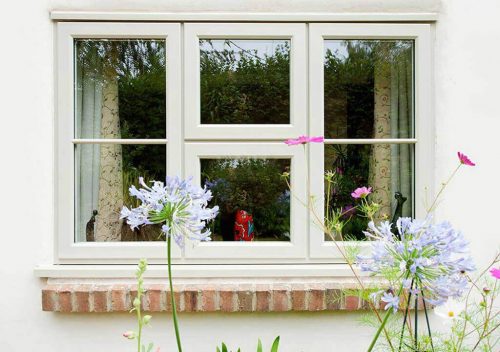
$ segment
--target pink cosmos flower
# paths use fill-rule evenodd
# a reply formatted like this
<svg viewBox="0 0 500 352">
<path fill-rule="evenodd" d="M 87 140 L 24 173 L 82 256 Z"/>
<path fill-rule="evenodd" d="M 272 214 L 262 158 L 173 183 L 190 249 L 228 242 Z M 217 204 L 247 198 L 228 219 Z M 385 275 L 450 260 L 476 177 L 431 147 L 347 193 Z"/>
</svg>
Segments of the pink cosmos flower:
<svg viewBox="0 0 500 352">
<path fill-rule="evenodd" d="M 457 153 L 460 163 L 462 164 L 470 166 L 475 166 L 476 164 L 469 159 L 466 155 L 460 152 Z"/>
<path fill-rule="evenodd" d="M 311 143 L 320 143 L 324 142 L 324 138 L 321 136 L 314 137 L 302 136 L 297 137 L 299 138 L 290 139 L 286 140 L 285 143 L 286 144 L 290 146 L 295 145 Z"/>
<path fill-rule="evenodd" d="M 491 274 L 494 278 L 499 279 L 500 279 L 500 269 L 494 268 L 493 267 L 490 271 Z"/>
<path fill-rule="evenodd" d="M 364 198 L 370 194 L 371 192 L 372 194 L 372 188 L 370 187 L 360 187 L 356 189 L 351 193 L 351 196 L 356 199 L 363 198 Z"/>
</svg>

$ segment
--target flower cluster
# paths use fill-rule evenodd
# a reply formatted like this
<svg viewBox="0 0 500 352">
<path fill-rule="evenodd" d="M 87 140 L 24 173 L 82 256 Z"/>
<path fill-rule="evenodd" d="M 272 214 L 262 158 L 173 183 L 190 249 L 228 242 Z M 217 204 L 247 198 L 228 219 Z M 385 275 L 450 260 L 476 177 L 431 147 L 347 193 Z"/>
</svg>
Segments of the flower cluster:
<svg viewBox="0 0 500 352">
<path fill-rule="evenodd" d="M 447 222 L 432 224 L 430 218 L 423 221 L 406 218 L 398 218 L 395 232 L 388 221 L 384 221 L 378 226 L 371 222 L 365 235 L 373 240 L 372 245 L 372 254 L 367 257 L 359 256 L 360 266 L 363 271 L 368 271 L 374 274 L 382 274 L 390 272 L 398 273 L 398 280 L 403 288 L 410 290 L 414 293 L 422 292 L 429 303 L 439 305 L 447 301 L 449 297 L 460 297 L 467 287 L 467 279 L 464 273 L 475 269 L 472 259 L 468 253 L 468 243 L 464 238 L 461 232 L 457 231 Z M 397 300 L 392 298 L 392 293 L 387 293 L 382 300 L 388 303 L 387 309 L 391 307 L 397 309 Z"/>
<path fill-rule="evenodd" d="M 129 190 L 131 195 L 139 199 L 142 203 L 139 207 L 131 209 L 124 206 L 121 212 L 121 219 L 125 218 L 132 230 L 142 225 L 155 224 L 162 224 L 162 231 L 168 236 L 172 236 L 178 245 L 183 249 L 186 239 L 197 241 L 209 241 L 211 232 L 205 228 L 210 220 L 214 219 L 218 212 L 218 207 L 208 208 L 207 206 L 212 197 L 211 191 L 192 184 L 191 178 L 182 181 L 179 177 L 167 177 L 165 183 L 158 181 L 152 181 L 152 187 L 147 186 L 142 178 L 138 179 L 142 188 L 138 189 L 132 185 Z"/>
</svg>

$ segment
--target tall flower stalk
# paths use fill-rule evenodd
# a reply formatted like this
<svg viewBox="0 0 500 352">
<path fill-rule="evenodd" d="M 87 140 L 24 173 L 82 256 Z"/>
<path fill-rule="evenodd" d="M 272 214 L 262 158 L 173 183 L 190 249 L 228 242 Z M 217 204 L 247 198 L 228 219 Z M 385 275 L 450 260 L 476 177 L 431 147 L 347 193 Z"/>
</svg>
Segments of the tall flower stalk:
<svg viewBox="0 0 500 352">
<path fill-rule="evenodd" d="M 435 225 L 431 223 L 431 214 L 444 190 L 457 173 L 462 165 L 476 166 L 464 153 L 458 152 L 459 163 L 446 182 L 442 185 L 433 202 L 428 210 L 426 219 L 422 221 L 409 218 L 400 218 L 397 222 L 397 236 L 391 231 L 392 225 L 386 221 L 377 226 L 371 220 L 366 236 L 372 239 L 372 254 L 368 257 L 359 257 L 360 266 L 362 270 L 384 276 L 390 273 L 401 273 L 394 282 L 400 282 L 397 295 L 381 291 L 373 296 L 374 301 L 383 293 L 382 301 L 386 303 L 387 312 L 369 347 L 368 352 L 372 351 L 390 315 L 390 307 L 395 313 L 399 308 L 399 297 L 404 290 L 408 291 L 408 299 L 405 310 L 399 346 L 400 351 L 412 293 L 415 297 L 415 310 L 418 304 L 418 295 L 422 295 L 431 347 L 434 350 L 428 316 L 425 302 L 438 306 L 443 304 L 451 298 L 460 298 L 466 291 L 469 281 L 465 274 L 476 269 L 469 254 L 468 244 L 461 233 L 453 229 L 447 221 Z M 415 336 L 413 340 L 414 348 L 418 350 L 417 315 L 415 311 Z"/>
<path fill-rule="evenodd" d="M 214 219 L 218 212 L 218 207 L 208 208 L 208 203 L 212 198 L 211 191 L 192 184 L 192 178 L 183 180 L 178 177 L 167 177 L 165 183 L 158 181 L 152 181 L 151 187 L 146 184 L 143 178 L 138 179 L 142 187 L 138 190 L 134 185 L 129 188 L 130 195 L 137 198 L 141 203 L 138 207 L 130 209 L 124 206 L 121 212 L 121 216 L 133 230 L 141 226 L 155 224 L 162 224 L 161 231 L 165 234 L 167 241 L 167 261 L 169 285 L 171 300 L 173 321 L 178 351 L 182 352 L 182 348 L 172 279 L 171 250 L 172 238 L 182 250 L 185 245 L 186 241 L 210 241 L 211 230 L 206 229 L 208 222 Z"/>
<path fill-rule="evenodd" d="M 124 337 L 130 340 L 137 340 L 137 352 L 151 352 L 154 346 L 151 342 L 147 347 L 142 344 L 142 331 L 145 326 L 149 325 L 152 317 L 149 315 L 142 315 L 141 307 L 142 299 L 145 291 L 144 288 L 144 281 L 143 276 L 147 268 L 147 262 L 145 259 L 141 259 L 139 263 L 136 271 L 137 287 L 137 295 L 133 301 L 133 309 L 129 312 L 135 312 L 137 320 L 137 331 L 128 331 L 122 334 Z M 158 347 L 157 351 L 161 350 Z"/>
</svg>

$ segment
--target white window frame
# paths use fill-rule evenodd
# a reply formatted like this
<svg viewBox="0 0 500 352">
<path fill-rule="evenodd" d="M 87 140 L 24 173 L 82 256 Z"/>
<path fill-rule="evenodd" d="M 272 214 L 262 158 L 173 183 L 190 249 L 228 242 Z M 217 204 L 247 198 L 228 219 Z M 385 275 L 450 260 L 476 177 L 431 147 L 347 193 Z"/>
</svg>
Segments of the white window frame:
<svg viewBox="0 0 500 352">
<path fill-rule="evenodd" d="M 407 143 L 415 143 L 415 194 L 432 194 L 432 169 L 434 152 L 432 92 L 430 24 L 386 24 L 348 23 L 344 24 L 282 23 L 138 23 L 62 22 L 57 24 L 57 84 L 56 209 L 55 222 L 57 231 L 55 257 L 55 264 L 134 264 L 139 258 L 147 257 L 151 263 L 164 263 L 165 253 L 164 243 L 127 242 L 105 243 L 74 243 L 74 144 L 106 142 L 112 143 L 167 144 L 167 175 L 193 176 L 199 181 L 199 157 L 290 157 L 292 162 L 292 185 L 297 199 L 307 199 L 306 171 L 311 184 L 310 193 L 318 199 L 318 209 L 323 209 L 323 145 L 313 144 L 306 148 L 310 162 L 307 171 L 303 148 L 283 145 L 283 139 L 303 134 L 323 135 L 323 39 L 415 39 L 415 138 Z M 167 138 L 163 140 L 86 140 L 74 138 L 73 76 L 74 72 L 73 43 L 74 38 L 154 38 L 167 40 Z M 200 126 L 199 118 L 199 38 L 291 38 L 291 125 L 246 125 Z M 174 264 L 274 264 L 273 273 L 277 270 L 275 265 L 286 264 L 283 270 L 302 264 L 342 263 L 343 261 L 334 244 L 323 242 L 323 236 L 312 222 L 306 208 L 291 198 L 291 242 L 259 243 L 205 243 L 192 247 L 189 243 L 183 252 L 173 247 Z M 415 203 L 415 216 L 421 216 L 426 210 L 419 198 Z M 335 143 L 368 143 L 385 141 L 361 140 L 336 140 Z"/>
<path fill-rule="evenodd" d="M 434 146 L 433 129 L 431 51 L 431 33 L 429 24 L 375 24 L 357 23 L 355 24 L 310 24 L 309 31 L 309 76 L 310 98 L 309 110 L 311 135 L 324 135 L 324 41 L 330 39 L 393 39 L 409 39 L 414 40 L 414 108 L 415 138 L 405 139 L 331 139 L 325 140 L 325 144 L 385 144 L 402 143 L 415 145 L 414 182 L 414 209 L 414 217 L 424 217 L 426 212 L 425 195 L 432 195 L 432 168 L 425 165 L 433 165 Z M 335 244 L 324 240 L 324 235 L 317 225 L 311 222 L 309 226 L 310 252 L 310 258 L 339 261 L 343 262 L 342 256 L 338 249 L 354 245 L 348 241 Z M 324 171 L 324 145 L 312 144 L 309 149 L 310 171 L 309 179 L 319 179 L 318 170 Z M 310 194 L 318 200 L 315 206 L 316 211 L 322 219 L 324 215 L 324 182 L 322 178 L 316 182 L 311 182 Z M 359 242 L 355 244 L 365 248 L 369 244 Z"/>
<path fill-rule="evenodd" d="M 185 135 L 187 140 L 205 140 L 210 139 L 233 140 L 273 140 L 290 138 L 305 133 L 307 122 L 307 67 L 306 24 L 240 23 L 186 23 L 184 27 L 184 105 Z M 201 124 L 200 111 L 200 39 L 287 39 L 291 40 L 290 55 L 290 124 L 249 124 L 245 125 L 217 124 Z"/>
<path fill-rule="evenodd" d="M 58 142 L 56 148 L 56 164 L 55 175 L 57 188 L 56 201 L 56 222 L 57 234 L 55 259 L 57 263 L 93 262 L 98 263 L 133 263 L 142 257 L 157 258 L 164 257 L 165 247 L 163 243 L 155 242 L 99 242 L 87 243 L 74 241 L 75 231 L 74 223 L 76 198 L 75 185 L 75 168 L 74 145 L 79 144 L 106 143 L 131 144 L 158 144 L 167 145 L 167 173 L 180 175 L 182 170 L 180 159 L 168 157 L 170 155 L 180 155 L 181 137 L 178 132 L 181 128 L 180 119 L 172 118 L 181 114 L 181 95 L 177 87 L 181 83 L 180 32 L 181 24 L 167 23 L 68 23 L 57 24 L 57 130 Z M 106 38 L 111 39 L 129 38 L 138 39 L 143 38 L 165 40 L 167 61 L 166 104 L 166 139 L 145 140 L 141 139 L 77 139 L 75 135 L 74 120 L 74 40 L 79 38 L 94 39 Z M 172 251 L 173 258 L 180 258 L 182 252 L 176 248 Z"/>
</svg>

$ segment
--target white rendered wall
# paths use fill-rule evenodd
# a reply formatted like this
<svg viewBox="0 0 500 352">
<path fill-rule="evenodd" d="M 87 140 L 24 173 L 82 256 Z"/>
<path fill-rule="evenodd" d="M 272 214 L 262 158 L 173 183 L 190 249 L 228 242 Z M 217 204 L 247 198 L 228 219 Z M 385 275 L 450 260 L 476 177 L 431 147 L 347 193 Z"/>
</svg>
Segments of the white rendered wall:
<svg viewBox="0 0 500 352">
<path fill-rule="evenodd" d="M 497 136 L 500 129 L 500 26 L 499 22 L 500 4 L 497 0 L 444 0 L 441 4 L 436 0 L 329 0 L 268 0 L 264 1 L 212 0 L 129 1 L 110 0 L 88 1 L 81 0 L 53 1 L 4 0 L 1 7 L 0 74 L 0 186 L 0 196 L 0 351 L 38 351 L 42 352 L 91 351 L 133 351 L 132 343 L 120 337 L 121 331 L 133 327 L 133 317 L 125 314 L 56 314 L 41 312 L 40 289 L 43 282 L 33 276 L 34 265 L 51 262 L 54 230 L 53 219 L 54 73 L 53 23 L 49 19 L 49 10 L 88 10 L 223 11 L 350 12 L 418 12 L 441 11 L 436 27 L 435 60 L 436 160 L 436 188 L 456 164 L 455 153 L 459 149 L 470 155 L 479 165 L 475 168 L 465 169 L 452 184 L 437 214 L 439 219 L 448 219 L 469 237 L 477 261 L 483 264 L 499 249 L 498 202 L 497 187 L 500 176 L 500 149 Z M 186 352 L 214 351 L 216 342 L 224 340 L 234 347 L 237 343 L 247 352 L 253 351 L 258 337 L 269 343 L 275 335 L 281 335 L 283 352 L 363 351 L 368 344 L 371 332 L 357 326 L 357 314 L 335 313 L 285 314 L 185 314 L 181 316 Z M 157 315 L 154 319 L 153 327 L 146 332 L 146 340 L 154 340 L 163 346 L 162 351 L 173 350 L 173 338 L 170 321 Z"/>
</svg>

